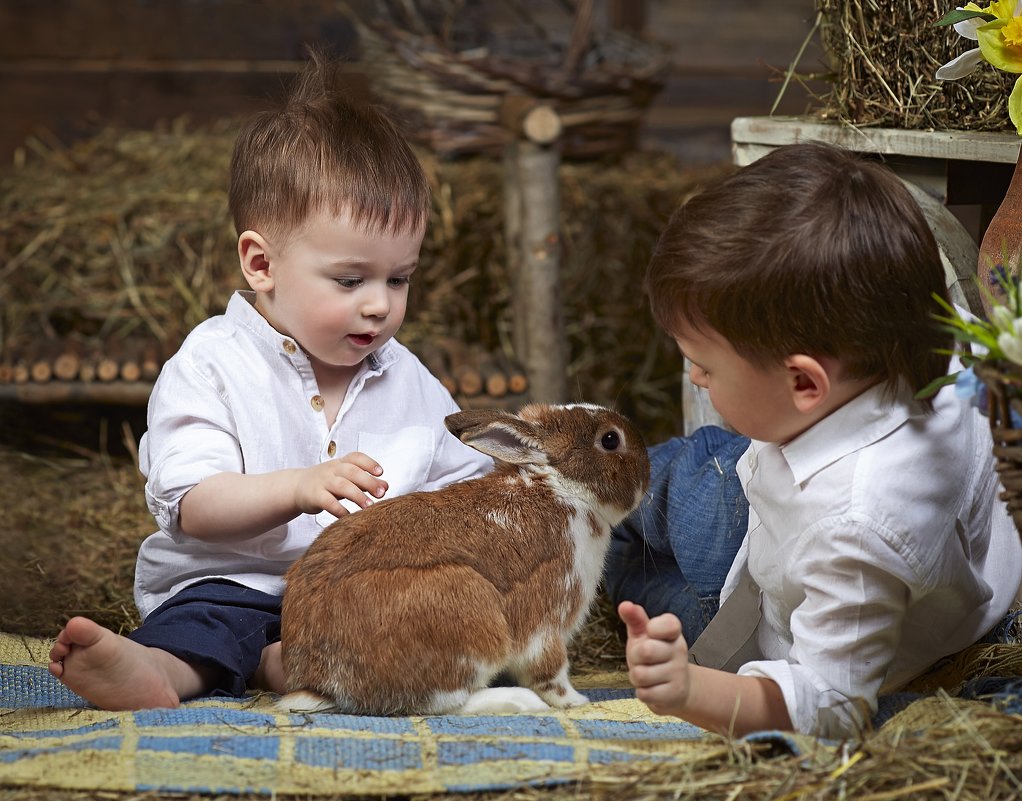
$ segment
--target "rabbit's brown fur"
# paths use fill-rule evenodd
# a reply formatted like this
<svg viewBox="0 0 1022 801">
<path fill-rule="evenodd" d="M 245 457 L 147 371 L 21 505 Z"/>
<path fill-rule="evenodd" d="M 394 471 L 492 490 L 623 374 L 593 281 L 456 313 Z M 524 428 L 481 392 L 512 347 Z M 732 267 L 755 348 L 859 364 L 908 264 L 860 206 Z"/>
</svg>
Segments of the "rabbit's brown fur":
<svg viewBox="0 0 1022 801">
<path fill-rule="evenodd" d="M 479 409 L 449 416 L 448 427 L 465 442 L 495 457 L 498 466 L 489 475 L 428 493 L 415 493 L 374 504 L 329 526 L 287 574 L 282 617 L 283 658 L 289 691 L 310 690 L 328 697 L 341 711 L 363 714 L 427 714 L 462 710 L 468 698 L 504 670 L 551 705 L 568 706 L 585 701 L 568 683 L 566 644 L 585 618 L 601 576 L 610 528 L 636 507 L 649 485 L 649 463 L 641 436 L 623 417 L 600 407 L 582 404 L 571 406 L 528 405 L 517 414 Z"/>
</svg>

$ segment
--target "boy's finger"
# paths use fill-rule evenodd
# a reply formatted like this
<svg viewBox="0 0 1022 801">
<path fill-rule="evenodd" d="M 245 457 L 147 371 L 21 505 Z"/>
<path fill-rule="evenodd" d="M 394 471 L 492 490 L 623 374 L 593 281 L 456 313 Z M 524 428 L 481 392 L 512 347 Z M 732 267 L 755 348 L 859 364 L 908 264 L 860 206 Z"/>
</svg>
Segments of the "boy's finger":
<svg viewBox="0 0 1022 801">
<path fill-rule="evenodd" d="M 352 472 L 349 465 L 347 473 L 336 476 L 329 488 L 337 498 L 346 498 L 364 508 L 372 501 L 382 499 L 390 486 L 387 481 L 368 475 L 363 471 Z"/>
<path fill-rule="evenodd" d="M 350 453 L 343 457 L 341 461 L 357 466 L 366 472 L 374 476 L 379 476 L 383 474 L 383 469 L 381 465 L 369 456 L 361 452 L 356 451 Z"/>
<path fill-rule="evenodd" d="M 645 665 L 649 666 L 668 663 L 676 656 L 677 649 L 674 642 L 650 637 L 648 630 L 645 637 L 630 639 L 626 647 L 626 660 L 629 666 Z"/>
<path fill-rule="evenodd" d="M 674 615 L 670 613 L 664 613 L 648 621 L 646 628 L 647 635 L 654 638 L 667 641 L 673 641 L 678 639 L 682 634 L 682 626 L 680 620 Z"/>
<path fill-rule="evenodd" d="M 642 636 L 646 633 L 646 629 L 649 619 L 643 607 L 630 601 L 624 601 L 619 604 L 618 609 L 619 617 L 626 627 L 628 637 L 631 638 Z"/>
<path fill-rule="evenodd" d="M 673 675 L 669 665 L 654 665 L 652 666 L 642 666 L 630 669 L 628 675 L 630 681 L 634 688 L 648 690 L 672 685 Z"/>
</svg>

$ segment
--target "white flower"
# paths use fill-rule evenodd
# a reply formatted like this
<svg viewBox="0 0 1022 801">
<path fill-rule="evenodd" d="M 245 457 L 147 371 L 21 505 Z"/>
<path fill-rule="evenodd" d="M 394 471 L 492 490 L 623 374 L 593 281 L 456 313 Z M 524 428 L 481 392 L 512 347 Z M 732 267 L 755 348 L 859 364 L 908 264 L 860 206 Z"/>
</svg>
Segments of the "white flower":
<svg viewBox="0 0 1022 801">
<path fill-rule="evenodd" d="M 1022 366 L 1022 320 L 1015 319 L 1010 331 L 1002 332 L 998 337 L 997 341 L 998 345 L 1007 360 Z"/>
<path fill-rule="evenodd" d="M 996 305 L 991 309 L 990 318 L 996 327 L 1002 331 L 1010 332 L 1014 331 L 1014 325 L 1017 321 L 1011 311 L 1005 305 Z"/>
</svg>

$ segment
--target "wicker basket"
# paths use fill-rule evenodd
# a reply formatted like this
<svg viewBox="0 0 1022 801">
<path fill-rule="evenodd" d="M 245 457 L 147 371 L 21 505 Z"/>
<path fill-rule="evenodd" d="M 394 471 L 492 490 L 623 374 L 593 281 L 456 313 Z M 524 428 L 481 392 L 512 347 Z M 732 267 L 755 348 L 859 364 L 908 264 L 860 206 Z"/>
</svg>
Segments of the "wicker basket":
<svg viewBox="0 0 1022 801">
<path fill-rule="evenodd" d="M 982 380 L 988 389 L 988 413 L 993 442 L 993 453 L 997 461 L 996 467 L 1003 489 L 1000 497 L 1006 501 L 1016 527 L 1022 536 L 1022 429 L 1013 426 L 1012 411 L 1022 416 L 1022 367 L 1003 361 L 983 361 L 974 364 L 973 369 L 976 376 Z"/>
<path fill-rule="evenodd" d="M 502 38 L 473 41 L 463 30 L 458 37 L 443 34 L 444 25 L 429 23 L 445 4 L 430 0 L 413 0 L 401 6 L 403 14 L 385 11 L 391 4 L 381 3 L 372 14 L 358 14 L 348 7 L 348 15 L 359 35 L 363 63 L 371 66 L 368 76 L 373 93 L 403 113 L 411 138 L 439 155 L 499 154 L 513 135 L 499 123 L 500 110 L 505 97 L 540 99 L 557 110 L 562 126 L 561 148 L 563 156 L 582 158 L 618 154 L 634 149 L 646 109 L 662 87 L 669 60 L 667 50 L 619 30 L 600 31 L 576 22 L 570 41 L 544 42 L 534 27 L 524 24 L 506 27 Z M 502 6 L 478 4 L 492 17 Z"/>
</svg>

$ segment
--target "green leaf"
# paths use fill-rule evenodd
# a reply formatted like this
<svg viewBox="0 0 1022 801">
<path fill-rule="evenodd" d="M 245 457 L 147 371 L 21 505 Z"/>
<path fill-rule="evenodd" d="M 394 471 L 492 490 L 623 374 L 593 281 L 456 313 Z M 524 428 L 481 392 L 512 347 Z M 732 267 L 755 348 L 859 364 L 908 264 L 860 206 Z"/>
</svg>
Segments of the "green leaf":
<svg viewBox="0 0 1022 801">
<path fill-rule="evenodd" d="M 997 18 L 995 16 L 981 11 L 970 11 L 962 9 L 956 9 L 949 12 L 933 25 L 938 26 L 943 26 L 952 25 L 962 21 L 978 17 L 982 18 L 986 21 L 991 21 Z"/>
<path fill-rule="evenodd" d="M 957 380 L 958 372 L 950 374 L 942 375 L 932 381 L 915 394 L 915 399 L 922 400 L 929 398 L 937 394 L 938 391 L 945 386 L 952 384 Z"/>
<path fill-rule="evenodd" d="M 1012 122 L 1016 127 L 1017 133 L 1022 137 L 1022 76 L 1015 83 L 1012 91 L 1009 97 L 1008 105 L 1009 115 Z"/>
</svg>

